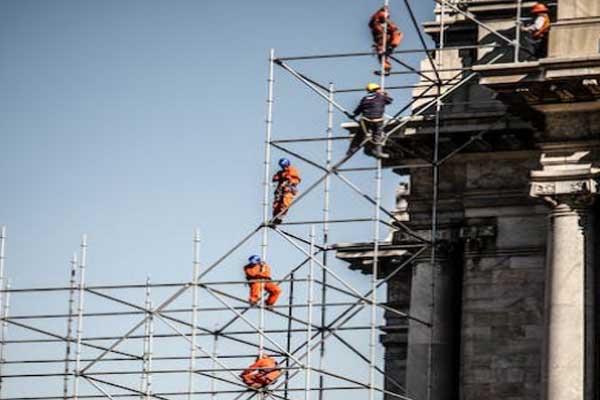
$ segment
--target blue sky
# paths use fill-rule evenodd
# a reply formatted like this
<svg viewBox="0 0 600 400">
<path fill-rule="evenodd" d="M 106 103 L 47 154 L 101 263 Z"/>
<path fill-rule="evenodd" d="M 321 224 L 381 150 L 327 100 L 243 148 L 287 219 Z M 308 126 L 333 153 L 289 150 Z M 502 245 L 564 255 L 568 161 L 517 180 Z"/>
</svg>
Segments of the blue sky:
<svg viewBox="0 0 600 400">
<path fill-rule="evenodd" d="M 380 5 L 375 1 L 243 1 L 71 0 L 5 0 L 0 3 L 0 223 L 8 227 L 6 273 L 16 287 L 66 285 L 70 258 L 84 233 L 88 235 L 88 283 L 142 283 L 148 273 L 154 281 L 183 282 L 191 276 L 192 234 L 197 226 L 202 232 L 202 265 L 212 262 L 261 221 L 261 210 L 268 51 L 274 47 L 278 55 L 294 55 L 370 51 L 367 17 Z M 280 69 L 276 71 L 273 138 L 325 136 L 327 105 Z M 333 80 L 337 88 L 360 87 L 374 79 L 375 57 L 352 60 L 292 63 L 295 67 L 325 84 Z M 332 181 L 332 218 L 372 217 L 372 208 L 337 180 Z M 303 258 L 284 241 L 272 236 L 268 255 L 276 277 L 282 275 Z M 210 279 L 241 279 L 241 266 L 249 254 L 260 252 L 258 235 L 214 272 Z M 322 213 L 322 191 L 316 191 L 290 212 L 289 220 L 318 219 Z M 371 241 L 373 228 L 370 224 L 331 228 L 332 241 Z M 400 48 L 420 47 L 401 1 L 392 1 L 392 14 L 407 36 Z M 336 263 L 336 271 L 362 292 L 369 289 L 369 279 Z M 399 177 L 386 170 L 384 177 L 384 204 L 391 209 Z M 40 297 L 14 300 L 13 314 L 41 311 Z M 347 175 L 367 193 L 373 190 L 372 173 Z M 432 19 L 433 1 L 418 1 L 415 11 L 420 21 Z M 323 163 L 323 145 L 290 147 Z M 65 299 L 46 295 L 42 305 L 65 312 Z M 319 176 L 318 171 L 298 162 L 303 172 L 305 187 Z M 86 322 L 86 334 L 112 332 L 114 327 Z M 349 109 L 355 106 L 361 93 L 341 95 L 337 100 Z M 374 161 L 358 154 L 352 165 L 372 166 Z M 336 113 L 334 136 L 346 134 L 339 126 L 345 119 Z M 389 83 L 402 84 L 415 81 L 415 77 L 395 76 Z M 334 158 L 340 158 L 348 143 L 335 142 Z M 393 93 L 399 109 L 411 94 Z M 345 334 L 365 351 L 368 340 Z M 404 60 L 418 66 L 418 56 L 407 56 Z M 307 237 L 308 227 L 299 227 L 294 232 Z M 91 306 L 93 310 L 107 310 L 101 302 Z M 23 389 L 14 385 L 9 393 L 20 394 Z M 157 291 L 156 302 L 170 293 Z M 246 287 L 236 295 L 245 297 Z M 283 155 L 274 150 L 274 160 Z M 207 326 L 219 321 L 213 316 Z M 351 363 L 340 367 L 354 369 Z"/>
<path fill-rule="evenodd" d="M 171 275 L 175 264 L 189 266 L 192 230 L 197 226 L 202 230 L 204 257 L 212 259 L 260 219 L 260 209 L 268 48 L 274 47 L 280 55 L 325 53 L 369 50 L 367 17 L 379 2 L 299 1 L 216 2 L 178 1 L 47 1 L 19 0 L 0 3 L 0 118 L 0 223 L 8 226 L 7 271 L 17 285 L 65 282 L 67 261 L 83 233 L 90 235 L 90 278 L 104 279 L 109 273 L 123 280 L 142 279 L 147 271 L 164 280 Z M 325 105 L 279 70 L 277 78 L 274 137 L 323 135 Z M 326 81 L 333 80 L 340 86 L 359 86 L 373 78 L 370 68 L 375 68 L 375 60 L 367 57 L 357 68 L 351 63 L 300 63 L 296 66 Z M 433 1 L 414 8 L 422 21 L 430 18 Z M 404 26 L 407 37 L 401 48 L 419 47 L 410 26 Z M 402 2 L 392 2 L 392 14 L 403 22 L 405 15 Z M 320 132 L 290 132 L 285 129 L 311 123 Z M 358 99 L 358 93 L 339 100 L 350 109 Z M 343 134 L 338 127 L 342 119 L 336 116 L 336 134 Z"/>
</svg>

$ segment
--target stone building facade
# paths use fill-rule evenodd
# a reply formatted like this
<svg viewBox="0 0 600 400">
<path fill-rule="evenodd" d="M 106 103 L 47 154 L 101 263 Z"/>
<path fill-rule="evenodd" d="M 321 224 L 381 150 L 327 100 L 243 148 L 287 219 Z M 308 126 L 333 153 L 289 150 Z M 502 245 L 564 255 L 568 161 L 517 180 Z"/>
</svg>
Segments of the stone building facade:
<svg viewBox="0 0 600 400">
<path fill-rule="evenodd" d="M 491 47 L 454 49 L 435 54 L 442 79 L 463 84 L 457 87 L 449 84 L 439 88 L 443 101 L 438 143 L 440 152 L 435 266 L 427 250 L 388 283 L 388 302 L 412 316 L 433 322 L 432 328 L 394 315 L 386 315 L 387 326 L 380 338 L 386 350 L 386 373 L 405 386 L 409 397 L 418 400 L 471 400 L 492 399 L 515 400 L 600 400 L 600 375 L 599 336 L 600 313 L 595 310 L 600 292 L 600 276 L 596 273 L 600 243 L 596 233 L 600 226 L 598 194 L 600 153 L 600 0 L 558 0 L 549 4 L 553 22 L 549 37 L 548 58 L 537 60 L 530 58 L 526 42 L 516 63 L 514 50 L 487 29 L 491 27 L 512 40 L 516 36 L 516 0 L 473 0 L 459 3 L 466 16 L 446 8 L 444 38 L 446 47 L 484 45 Z M 433 168 L 409 168 L 433 159 L 435 124 L 432 112 L 423 109 L 434 97 L 426 91 L 429 83 L 425 79 L 415 91 L 415 114 L 387 144 L 396 173 L 410 177 L 410 191 L 399 196 L 403 207 L 398 212 L 413 231 L 431 239 L 433 192 Z M 400 229 L 388 245 L 407 250 L 401 258 L 395 253 L 382 259 L 384 275 L 414 253 L 415 240 Z M 436 9 L 437 20 L 424 26 L 435 41 L 440 41 L 440 7 Z M 368 262 L 353 260 L 354 266 L 368 269 Z M 524 18 L 533 2 L 523 1 Z M 428 60 L 423 62 L 423 69 L 432 70 Z M 468 68 L 457 75 L 455 67 Z"/>
</svg>

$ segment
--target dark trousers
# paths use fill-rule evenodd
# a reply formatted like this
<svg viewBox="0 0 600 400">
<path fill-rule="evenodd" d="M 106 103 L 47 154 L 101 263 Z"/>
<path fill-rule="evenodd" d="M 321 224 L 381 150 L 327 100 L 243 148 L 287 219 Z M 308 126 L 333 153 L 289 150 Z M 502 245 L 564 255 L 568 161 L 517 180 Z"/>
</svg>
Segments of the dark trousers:
<svg viewBox="0 0 600 400">
<path fill-rule="evenodd" d="M 352 139 L 349 150 L 351 152 L 356 151 L 362 142 L 364 141 L 368 134 L 372 135 L 372 141 L 376 144 L 381 144 L 383 133 L 383 126 L 384 122 L 383 118 L 371 120 L 363 117 L 359 123 L 360 128 Z M 365 146 L 365 152 L 369 152 L 371 145 L 370 147 L 368 142 Z"/>
</svg>

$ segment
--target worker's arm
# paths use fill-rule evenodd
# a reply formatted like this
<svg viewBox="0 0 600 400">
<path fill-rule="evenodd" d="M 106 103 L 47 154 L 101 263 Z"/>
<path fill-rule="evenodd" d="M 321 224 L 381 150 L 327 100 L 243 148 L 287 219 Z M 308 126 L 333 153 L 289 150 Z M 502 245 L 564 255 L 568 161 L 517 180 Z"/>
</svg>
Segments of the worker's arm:
<svg viewBox="0 0 600 400">
<path fill-rule="evenodd" d="M 539 30 L 543 27 L 545 22 L 544 17 L 540 16 L 538 16 L 534 21 L 534 22 L 528 25 L 524 26 L 523 30 L 530 32 L 534 32 Z"/>
<path fill-rule="evenodd" d="M 385 104 L 388 105 L 392 103 L 393 102 L 393 98 L 390 97 L 387 93 L 388 92 L 384 92 L 383 94 L 384 96 Z"/>
<path fill-rule="evenodd" d="M 360 102 L 358 106 L 356 108 L 353 113 L 353 117 L 355 118 L 363 112 L 364 108 L 364 97 Z"/>
</svg>

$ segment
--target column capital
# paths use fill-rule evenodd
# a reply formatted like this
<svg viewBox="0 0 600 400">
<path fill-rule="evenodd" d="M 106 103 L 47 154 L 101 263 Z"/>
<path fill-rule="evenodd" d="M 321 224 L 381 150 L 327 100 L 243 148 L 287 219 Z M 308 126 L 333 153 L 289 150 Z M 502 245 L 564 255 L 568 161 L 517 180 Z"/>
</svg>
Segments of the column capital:
<svg viewBox="0 0 600 400">
<path fill-rule="evenodd" d="M 531 172 L 531 179 L 530 196 L 544 199 L 556 208 L 567 208 L 573 210 L 582 210 L 591 206 L 600 192 L 598 181 L 600 177 L 600 168 L 594 167 L 594 162 L 588 159 L 591 154 L 590 150 L 553 150 L 542 153 L 540 160 L 543 169 Z"/>
</svg>

